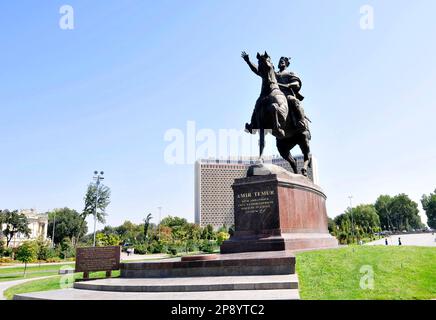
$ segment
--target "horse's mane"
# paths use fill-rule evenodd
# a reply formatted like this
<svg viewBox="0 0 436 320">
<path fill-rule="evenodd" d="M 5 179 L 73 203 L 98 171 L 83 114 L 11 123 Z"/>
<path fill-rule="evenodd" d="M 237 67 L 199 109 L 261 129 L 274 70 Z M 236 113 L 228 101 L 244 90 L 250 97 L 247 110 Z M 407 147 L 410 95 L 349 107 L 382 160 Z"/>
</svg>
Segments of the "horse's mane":
<svg viewBox="0 0 436 320">
<path fill-rule="evenodd" d="M 268 71 L 266 77 L 266 78 L 269 82 L 270 83 L 277 83 L 277 78 L 276 78 L 274 65 L 270 62 L 269 62 L 271 66 Z M 265 61 L 265 65 L 269 65 L 266 63 Z"/>
</svg>

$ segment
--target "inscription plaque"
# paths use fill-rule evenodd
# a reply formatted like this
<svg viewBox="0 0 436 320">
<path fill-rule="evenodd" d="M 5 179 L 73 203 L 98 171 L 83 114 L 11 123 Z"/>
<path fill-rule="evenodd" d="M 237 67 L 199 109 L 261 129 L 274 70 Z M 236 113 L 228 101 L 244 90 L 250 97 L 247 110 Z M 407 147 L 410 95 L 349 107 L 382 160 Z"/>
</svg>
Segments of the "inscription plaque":
<svg viewBox="0 0 436 320">
<path fill-rule="evenodd" d="M 236 202 L 237 210 L 242 213 L 249 214 L 253 214 L 257 213 L 261 214 L 269 210 L 274 205 L 275 201 L 275 190 L 266 190 L 264 191 L 259 191 L 243 193 L 237 194 L 236 197 L 237 201 Z"/>
<path fill-rule="evenodd" d="M 274 233 L 279 227 L 279 222 L 277 212 L 278 208 L 277 207 L 277 184 L 270 182 L 271 183 L 253 184 L 248 185 L 235 183 L 232 187 L 233 187 L 234 192 L 235 222 L 236 232 L 243 232 L 247 235 L 252 234 L 269 234 Z"/>
<path fill-rule="evenodd" d="M 84 279 L 88 278 L 89 272 L 102 271 L 106 271 L 106 275 L 109 276 L 112 270 L 120 270 L 120 254 L 121 250 L 120 246 L 109 246 L 105 247 L 85 247 L 76 249 L 76 257 L 75 272 L 84 272 Z"/>
</svg>

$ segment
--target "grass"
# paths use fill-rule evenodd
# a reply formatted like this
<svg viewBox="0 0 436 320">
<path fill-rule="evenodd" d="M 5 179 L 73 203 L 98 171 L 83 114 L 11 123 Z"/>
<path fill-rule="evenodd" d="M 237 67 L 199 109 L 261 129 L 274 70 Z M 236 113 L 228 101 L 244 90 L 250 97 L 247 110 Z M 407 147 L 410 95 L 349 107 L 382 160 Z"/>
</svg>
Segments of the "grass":
<svg viewBox="0 0 436 320">
<path fill-rule="evenodd" d="M 436 248 L 426 247 L 416 247 L 354 246 L 337 249 L 302 252 L 297 254 L 297 271 L 300 282 L 300 295 L 302 299 L 319 300 L 395 300 L 430 299 L 436 298 Z M 373 269 L 373 289 L 363 289 L 359 286 L 363 276 L 370 274 L 361 272 L 361 267 Z M 370 283 L 363 280 L 364 285 Z"/>
<path fill-rule="evenodd" d="M 18 285 L 12 287 L 3 292 L 6 299 L 11 300 L 15 294 L 37 292 L 45 291 L 56 290 L 67 287 L 71 287 L 73 282 L 71 275 L 67 276 L 54 276 L 49 278 L 31 281 Z M 90 274 L 90 278 L 94 279 L 101 278 L 105 277 L 105 272 L 95 272 Z M 74 281 L 83 279 L 83 273 L 74 273 Z M 120 273 L 119 271 L 112 271 L 112 277 L 119 277 Z"/>
<path fill-rule="evenodd" d="M 28 278 L 32 278 L 46 276 L 54 275 L 58 274 L 59 269 L 63 268 L 66 266 L 70 267 L 74 265 L 68 262 L 64 264 L 52 265 L 48 265 L 42 264 L 39 266 L 28 266 L 26 271 L 26 275 L 24 278 L 24 266 L 14 267 L 0 268 L 0 282 L 19 280 Z"/>
</svg>

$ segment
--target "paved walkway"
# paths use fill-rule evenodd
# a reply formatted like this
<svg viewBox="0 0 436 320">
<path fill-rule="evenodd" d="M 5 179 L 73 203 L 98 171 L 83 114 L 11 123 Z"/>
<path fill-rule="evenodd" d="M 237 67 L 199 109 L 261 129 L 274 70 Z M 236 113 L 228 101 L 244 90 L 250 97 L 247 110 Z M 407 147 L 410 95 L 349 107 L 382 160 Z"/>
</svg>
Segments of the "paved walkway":
<svg viewBox="0 0 436 320">
<path fill-rule="evenodd" d="M 124 262 L 137 261 L 152 260 L 156 259 L 156 260 L 165 258 L 170 257 L 168 254 L 153 254 L 143 255 L 133 254 L 128 256 L 127 253 L 123 252 L 121 254 L 121 261 Z M 31 267 L 40 266 L 42 267 L 50 265 L 72 265 L 76 262 L 72 261 L 64 261 L 66 262 L 44 263 L 30 263 L 26 266 Z M 0 269 L 23 267 L 24 267 L 24 264 L 19 263 L 15 263 L 17 264 L 0 265 Z"/>
<path fill-rule="evenodd" d="M 27 267 L 31 267 L 40 266 L 42 267 L 50 265 L 72 265 L 76 262 L 72 261 L 64 261 L 66 262 L 47 263 L 31 263 L 27 264 Z M 0 269 L 15 268 L 20 267 L 24 267 L 24 264 L 18 263 L 14 264 L 2 265 L 0 265 Z"/>
<path fill-rule="evenodd" d="M 19 280 L 12 281 L 0 282 L 0 300 L 6 300 L 6 299 L 3 294 L 6 290 L 13 286 L 25 283 L 30 281 L 43 279 L 52 277 L 54 276 L 44 276 L 46 277 L 31 278 Z"/>
<path fill-rule="evenodd" d="M 394 235 L 387 237 L 388 241 L 388 245 L 393 245 L 398 246 L 398 238 L 401 238 L 402 245 L 411 246 L 419 246 L 436 247 L 436 233 L 434 236 L 430 233 L 423 233 L 421 234 L 406 234 Z M 365 245 L 385 245 L 385 241 L 386 237 L 369 243 Z"/>
</svg>

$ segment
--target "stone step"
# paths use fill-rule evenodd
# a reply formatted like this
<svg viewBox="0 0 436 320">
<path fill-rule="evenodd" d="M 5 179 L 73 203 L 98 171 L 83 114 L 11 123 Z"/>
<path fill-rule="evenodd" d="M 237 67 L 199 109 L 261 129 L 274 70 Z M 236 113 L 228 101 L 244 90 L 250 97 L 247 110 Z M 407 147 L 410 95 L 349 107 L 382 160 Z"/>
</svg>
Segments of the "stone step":
<svg viewBox="0 0 436 320">
<path fill-rule="evenodd" d="M 184 292 L 142 292 L 138 293 L 132 292 L 115 292 L 72 289 L 63 289 L 59 290 L 42 292 L 19 294 L 14 296 L 13 300 L 219 300 L 223 301 L 230 300 L 245 300 L 249 301 L 258 300 L 300 300 L 298 289 L 264 290 L 243 290 L 221 291 Z"/>
<path fill-rule="evenodd" d="M 160 279 L 152 278 L 139 278 L 135 279 L 129 278 L 120 278 L 104 279 L 80 282 L 74 284 L 74 289 L 102 291 L 123 292 L 197 292 L 204 291 L 257 290 L 267 290 L 298 289 L 298 278 L 296 274 L 290 274 L 286 275 L 248 276 L 195 277 L 175 278 L 164 278 Z"/>
<path fill-rule="evenodd" d="M 256 252 L 229 254 L 218 254 L 215 259 L 204 261 L 181 261 L 181 258 L 155 262 L 122 263 L 120 266 L 122 278 L 160 278 L 201 277 L 224 276 L 243 276 L 266 275 L 286 275 L 295 273 L 295 257 L 292 253 L 284 251 L 277 251 L 273 252 Z"/>
</svg>

